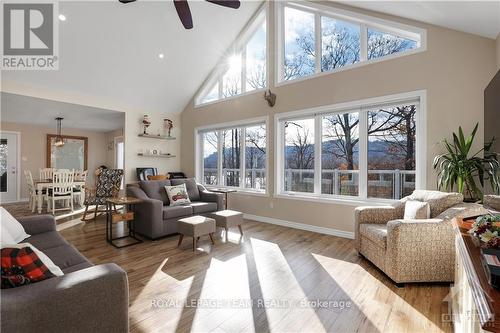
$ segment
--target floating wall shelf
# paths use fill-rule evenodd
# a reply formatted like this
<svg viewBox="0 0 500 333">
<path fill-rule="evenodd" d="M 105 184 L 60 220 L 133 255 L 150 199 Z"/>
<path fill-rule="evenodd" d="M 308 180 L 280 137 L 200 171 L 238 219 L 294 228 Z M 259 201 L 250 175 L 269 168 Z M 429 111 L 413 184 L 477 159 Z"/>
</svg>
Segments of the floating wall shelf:
<svg viewBox="0 0 500 333">
<path fill-rule="evenodd" d="M 168 158 L 172 158 L 176 157 L 175 155 L 159 154 L 149 154 L 139 153 L 136 155 L 146 157 L 155 157 Z"/>
<path fill-rule="evenodd" d="M 138 137 L 149 138 L 155 139 L 168 140 L 173 140 L 177 139 L 175 137 L 167 136 L 162 136 L 146 134 L 139 134 Z"/>
</svg>

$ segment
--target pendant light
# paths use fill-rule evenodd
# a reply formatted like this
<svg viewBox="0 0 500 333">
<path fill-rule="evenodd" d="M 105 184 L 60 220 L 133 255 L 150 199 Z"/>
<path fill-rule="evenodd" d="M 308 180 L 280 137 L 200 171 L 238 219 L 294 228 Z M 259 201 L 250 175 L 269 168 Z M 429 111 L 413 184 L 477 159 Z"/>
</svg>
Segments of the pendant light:
<svg viewBox="0 0 500 333">
<path fill-rule="evenodd" d="M 61 123 L 64 118 L 60 117 L 55 118 L 55 119 L 57 122 L 57 135 L 54 144 L 54 146 L 58 147 L 62 147 L 65 143 L 65 142 L 61 134 Z"/>
</svg>

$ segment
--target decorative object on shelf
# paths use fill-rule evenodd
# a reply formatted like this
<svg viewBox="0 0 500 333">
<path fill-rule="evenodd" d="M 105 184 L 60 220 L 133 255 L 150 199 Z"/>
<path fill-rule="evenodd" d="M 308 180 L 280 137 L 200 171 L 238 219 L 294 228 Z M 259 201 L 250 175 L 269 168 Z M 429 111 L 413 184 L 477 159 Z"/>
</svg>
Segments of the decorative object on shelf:
<svg viewBox="0 0 500 333">
<path fill-rule="evenodd" d="M 144 115 L 142 121 L 143 126 L 144 128 L 143 133 L 144 135 L 148 135 L 147 130 L 147 129 L 151 124 L 151 122 L 148 115 Z"/>
<path fill-rule="evenodd" d="M 59 117 L 55 118 L 55 119 L 57 123 L 57 134 L 55 138 L 55 142 L 53 144 L 56 148 L 64 146 L 65 142 L 64 138 L 63 138 L 61 133 L 62 131 L 62 120 L 65 118 Z"/>
<path fill-rule="evenodd" d="M 443 143 L 448 153 L 437 155 L 434 159 L 433 165 L 434 169 L 438 171 L 438 185 L 439 189 L 453 191 L 455 187 L 459 193 L 464 193 L 465 201 L 474 202 L 482 199 L 483 193 L 482 189 L 484 186 L 485 179 L 489 181 L 494 192 L 500 192 L 500 161 L 496 159 L 496 153 L 493 157 L 490 153 L 484 157 L 477 156 L 487 147 L 481 149 L 469 157 L 469 155 L 478 127 L 477 123 L 471 134 L 466 139 L 461 127 L 459 127 L 458 135 L 453 132 L 453 143 L 449 143 L 445 138 Z M 478 178 L 480 186 L 475 183 Z"/>
<path fill-rule="evenodd" d="M 173 123 L 169 118 L 168 120 L 167 118 L 163 120 L 164 124 L 163 123 L 164 129 L 164 135 L 167 137 L 171 137 L 171 131 L 173 127 Z"/>
<path fill-rule="evenodd" d="M 276 94 L 272 93 L 270 89 L 268 89 L 264 94 L 264 99 L 269 103 L 267 104 L 271 107 L 274 107 L 276 100 Z"/>
</svg>

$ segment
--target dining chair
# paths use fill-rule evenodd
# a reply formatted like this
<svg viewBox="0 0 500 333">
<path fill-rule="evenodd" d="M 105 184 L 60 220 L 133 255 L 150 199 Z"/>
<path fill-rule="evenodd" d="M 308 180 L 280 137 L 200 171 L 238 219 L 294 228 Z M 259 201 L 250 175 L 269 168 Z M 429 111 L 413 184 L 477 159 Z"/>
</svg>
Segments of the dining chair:
<svg viewBox="0 0 500 333">
<path fill-rule="evenodd" d="M 74 198 L 76 198 L 78 203 L 82 206 L 84 205 L 85 195 L 85 185 L 75 185 L 73 188 L 73 194 Z M 82 181 L 86 183 L 88 172 L 88 170 L 75 170 L 74 175 L 74 181 Z"/>
<path fill-rule="evenodd" d="M 53 176 L 54 168 L 42 168 L 39 170 L 39 174 L 40 180 L 49 180 L 53 179 Z"/>
<path fill-rule="evenodd" d="M 38 198 L 38 191 L 35 186 L 32 174 L 30 170 L 24 170 L 24 175 L 25 175 L 28 188 L 29 202 L 29 206 L 32 212 L 34 213 Z M 42 193 L 43 195 L 42 200 L 46 200 L 46 190 L 43 190 Z"/>
<path fill-rule="evenodd" d="M 57 210 L 64 210 L 69 209 L 74 210 L 73 201 L 74 172 L 73 170 L 58 170 L 53 172 L 53 179 L 52 186 L 49 190 L 48 195 L 49 207 L 51 206 L 53 215 Z M 56 209 L 55 206 L 55 202 L 63 199 L 65 203 L 69 202 L 70 206 L 69 208 L 65 207 Z"/>
</svg>

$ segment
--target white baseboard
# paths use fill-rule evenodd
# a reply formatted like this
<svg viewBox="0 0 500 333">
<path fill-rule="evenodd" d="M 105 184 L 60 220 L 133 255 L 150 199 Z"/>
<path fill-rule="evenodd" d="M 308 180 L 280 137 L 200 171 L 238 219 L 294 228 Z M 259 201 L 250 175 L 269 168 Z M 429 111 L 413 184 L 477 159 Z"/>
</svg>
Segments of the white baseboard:
<svg viewBox="0 0 500 333">
<path fill-rule="evenodd" d="M 260 216 L 249 214 L 244 214 L 244 218 L 247 219 L 265 223 L 273 224 L 292 228 L 314 232 L 324 234 L 341 237 L 343 238 L 354 239 L 354 233 L 352 232 L 344 231 L 331 228 L 322 227 L 306 224 L 294 222 L 273 218 Z"/>
</svg>

